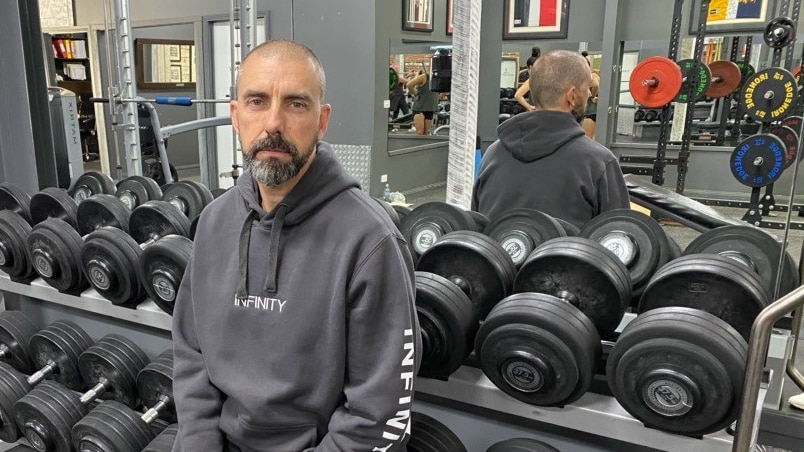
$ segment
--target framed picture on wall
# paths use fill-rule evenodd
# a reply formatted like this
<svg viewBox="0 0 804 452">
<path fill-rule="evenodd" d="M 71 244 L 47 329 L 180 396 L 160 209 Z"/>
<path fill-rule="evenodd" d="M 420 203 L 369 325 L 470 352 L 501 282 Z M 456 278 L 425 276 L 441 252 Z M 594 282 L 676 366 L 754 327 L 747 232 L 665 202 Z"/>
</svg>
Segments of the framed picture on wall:
<svg viewBox="0 0 804 452">
<path fill-rule="evenodd" d="M 525 39 L 529 40 L 542 39 L 562 39 L 567 38 L 568 26 L 569 0 L 504 0 L 504 18 L 503 39 Z"/>
<path fill-rule="evenodd" d="M 402 16 L 403 20 L 402 27 L 403 30 L 412 31 L 433 32 L 433 0 L 403 0 L 402 4 L 403 8 L 403 12 Z"/>
<path fill-rule="evenodd" d="M 706 22 L 706 33 L 728 33 L 752 31 L 764 31 L 765 25 L 774 15 L 777 0 L 745 0 L 739 1 L 717 0 L 710 0 L 708 8 Z M 701 13 L 701 0 L 692 0 L 691 5 L 690 25 L 689 29 L 690 33 L 697 33 L 699 20 Z"/>
<path fill-rule="evenodd" d="M 175 62 L 181 61 L 181 57 L 180 46 L 178 45 L 170 45 L 168 48 L 169 57 L 170 61 Z"/>
<path fill-rule="evenodd" d="M 453 0 L 447 0 L 446 31 L 447 35 L 453 35 Z"/>
</svg>

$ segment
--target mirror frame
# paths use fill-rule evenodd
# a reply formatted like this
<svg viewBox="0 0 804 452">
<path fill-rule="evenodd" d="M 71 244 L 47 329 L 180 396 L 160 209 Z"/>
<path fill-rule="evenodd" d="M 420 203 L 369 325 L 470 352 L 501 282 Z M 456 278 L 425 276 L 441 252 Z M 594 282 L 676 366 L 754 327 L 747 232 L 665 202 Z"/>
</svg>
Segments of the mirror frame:
<svg viewBox="0 0 804 452">
<path fill-rule="evenodd" d="M 142 63 L 144 59 L 144 46 L 149 44 L 152 45 L 156 44 L 173 45 L 186 45 L 195 46 L 195 42 L 191 40 L 156 39 L 146 38 L 139 38 L 134 41 L 135 47 L 135 61 L 136 85 L 138 90 L 195 90 L 196 86 L 196 82 L 183 82 L 179 83 L 167 82 L 151 82 L 145 80 L 144 67 Z"/>
</svg>

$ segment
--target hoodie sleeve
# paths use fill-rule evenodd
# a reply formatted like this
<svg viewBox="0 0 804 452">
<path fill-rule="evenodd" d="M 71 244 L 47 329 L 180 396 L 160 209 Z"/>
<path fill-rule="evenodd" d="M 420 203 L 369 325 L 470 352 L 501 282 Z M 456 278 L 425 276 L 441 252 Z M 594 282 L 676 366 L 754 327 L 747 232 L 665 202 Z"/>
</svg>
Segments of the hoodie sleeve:
<svg viewBox="0 0 804 452">
<path fill-rule="evenodd" d="M 615 209 L 624 208 L 630 208 L 630 200 L 624 178 L 617 160 L 612 160 L 608 162 L 603 173 L 598 180 L 597 186 L 598 206 L 599 210 L 597 214 Z"/>
<path fill-rule="evenodd" d="M 349 307 L 347 314 L 347 363 L 344 402 L 331 416 L 327 434 L 314 450 L 318 452 L 331 451 L 404 451 L 410 431 L 410 412 L 413 393 L 413 380 L 420 364 L 421 348 L 420 336 L 414 302 L 415 290 L 412 259 L 404 242 L 388 234 L 356 268 L 348 289 Z"/>
<path fill-rule="evenodd" d="M 204 359 L 201 353 L 195 326 L 195 317 L 192 290 L 192 265 L 189 265 L 183 277 L 174 307 L 172 332 L 174 352 L 174 400 L 180 428 L 172 452 L 210 450 L 223 450 L 223 438 L 219 428 L 219 422 L 223 400 L 222 394 L 209 380 Z"/>
</svg>

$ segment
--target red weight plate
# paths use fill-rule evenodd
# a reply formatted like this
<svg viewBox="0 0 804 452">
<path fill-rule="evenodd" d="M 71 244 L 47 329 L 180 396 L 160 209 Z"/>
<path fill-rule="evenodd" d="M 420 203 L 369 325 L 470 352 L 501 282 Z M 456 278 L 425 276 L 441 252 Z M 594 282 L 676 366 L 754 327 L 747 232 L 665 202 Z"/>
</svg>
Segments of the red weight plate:
<svg viewBox="0 0 804 452">
<path fill-rule="evenodd" d="M 721 60 L 708 64 L 712 74 L 712 81 L 706 92 L 706 96 L 712 98 L 719 98 L 724 97 L 732 93 L 740 84 L 742 75 L 739 67 L 733 62 L 725 60 Z"/>
<path fill-rule="evenodd" d="M 799 139 L 798 134 L 793 128 L 783 125 L 777 126 L 770 129 L 770 133 L 782 139 L 785 146 L 786 154 L 783 168 L 786 169 L 793 164 L 796 159 L 798 148 L 798 143 Z"/>
<path fill-rule="evenodd" d="M 654 108 L 660 107 L 669 103 L 675 98 L 678 93 L 682 83 L 681 71 L 675 62 L 665 57 L 655 56 L 646 59 L 639 63 L 632 71 L 629 82 L 629 89 L 632 96 L 637 103 L 645 107 Z"/>
</svg>

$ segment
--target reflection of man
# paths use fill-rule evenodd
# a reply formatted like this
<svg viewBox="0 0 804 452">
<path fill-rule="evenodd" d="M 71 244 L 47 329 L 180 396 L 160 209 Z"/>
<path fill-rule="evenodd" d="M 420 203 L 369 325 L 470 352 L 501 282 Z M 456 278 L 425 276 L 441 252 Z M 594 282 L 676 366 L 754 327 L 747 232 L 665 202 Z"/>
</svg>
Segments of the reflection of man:
<svg viewBox="0 0 804 452">
<path fill-rule="evenodd" d="M 492 144 L 483 156 L 477 180 L 473 190 L 472 209 L 493 218 L 508 210 L 516 208 L 531 208 L 568 221 L 579 227 L 598 214 L 613 209 L 630 207 L 628 194 L 617 159 L 610 150 L 586 137 L 579 123 L 583 120 L 592 81 L 591 71 L 586 59 L 577 52 L 560 50 L 547 53 L 534 63 L 529 81 L 535 111 L 517 115 L 501 124 L 498 129 L 499 139 Z"/>
</svg>

